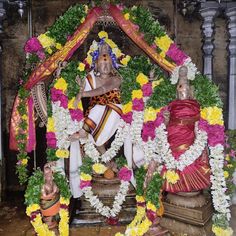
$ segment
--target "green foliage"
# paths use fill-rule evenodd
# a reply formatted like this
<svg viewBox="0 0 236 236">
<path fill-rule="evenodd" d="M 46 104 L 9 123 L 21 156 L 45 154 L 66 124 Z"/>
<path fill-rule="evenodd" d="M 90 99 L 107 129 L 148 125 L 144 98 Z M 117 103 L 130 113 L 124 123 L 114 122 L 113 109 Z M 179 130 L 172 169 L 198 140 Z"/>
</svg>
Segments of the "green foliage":
<svg viewBox="0 0 236 236">
<path fill-rule="evenodd" d="M 225 214 L 214 214 L 212 218 L 213 224 L 224 229 L 227 229 L 229 227 L 229 223 Z"/>
<path fill-rule="evenodd" d="M 120 169 L 124 166 L 127 165 L 127 161 L 125 157 L 121 156 L 119 158 L 118 156 L 115 160 L 116 165 L 117 164 L 118 169 Z"/>
<path fill-rule="evenodd" d="M 191 85 L 195 86 L 194 87 L 194 94 L 196 99 L 200 104 L 201 108 L 215 106 L 222 108 L 223 106 L 223 104 L 219 96 L 219 89 L 208 77 L 204 75 L 198 74 L 192 82 L 191 80 Z"/>
<path fill-rule="evenodd" d="M 61 197 L 66 198 L 64 199 L 69 199 L 71 196 L 71 194 L 68 182 L 65 176 L 58 172 L 57 172 L 53 174 L 54 180 L 55 183 L 60 190 L 60 193 Z"/>
<path fill-rule="evenodd" d="M 144 196 L 144 191 L 143 186 L 146 174 L 147 171 L 145 170 L 144 166 L 141 166 L 140 168 L 135 171 L 136 185 L 137 183 L 136 190 L 136 195 L 142 196 L 143 194 Z"/>
<path fill-rule="evenodd" d="M 144 38 L 149 44 L 149 45 L 153 44 L 154 41 L 156 37 L 161 37 L 165 35 L 165 32 L 163 28 L 159 23 L 158 21 L 154 19 L 151 12 L 146 8 L 142 6 L 135 6 L 130 9 L 126 8 L 127 9 L 124 9 L 123 13 L 129 13 L 130 15 L 130 19 L 133 23 L 138 25 L 139 27 L 139 31 L 143 33 L 144 33 Z"/>
<path fill-rule="evenodd" d="M 83 163 L 81 167 L 79 168 L 80 172 L 82 172 L 86 174 L 91 174 L 92 172 L 92 165 L 94 164 L 91 158 L 87 157 L 83 158 Z"/>
<path fill-rule="evenodd" d="M 25 194 L 25 204 L 28 206 L 32 204 L 40 204 L 41 190 L 44 183 L 44 181 L 43 172 L 39 169 L 37 169 L 29 179 L 28 185 Z"/>
<path fill-rule="evenodd" d="M 18 176 L 19 181 L 20 185 L 22 185 L 26 183 L 28 178 L 28 171 L 25 167 L 24 165 L 16 165 L 16 173 Z"/>
<path fill-rule="evenodd" d="M 236 130 L 228 130 L 227 133 L 228 137 L 228 141 L 230 146 L 233 150 L 236 150 Z"/>
<path fill-rule="evenodd" d="M 172 101 L 176 98 L 176 87 L 170 83 L 170 81 L 163 77 L 163 81 L 159 85 L 155 87 L 152 95 L 148 101 L 147 104 L 148 107 L 152 107 L 155 109 L 157 109 L 166 106 Z"/>
<path fill-rule="evenodd" d="M 68 36 L 73 34 L 77 27 L 81 24 L 81 20 L 86 17 L 86 15 L 85 6 L 81 4 L 77 4 L 74 6 L 69 8 L 64 14 L 65 15 L 60 16 L 56 21 L 48 30 L 47 35 L 52 38 L 58 43 L 62 44 L 63 46 L 66 42 Z"/>
<path fill-rule="evenodd" d="M 61 71 L 61 75 L 60 76 L 64 78 L 66 81 L 68 85 L 67 90 L 67 95 L 69 100 L 76 96 L 79 92 L 80 88 L 76 81 L 76 79 L 77 75 L 80 79 L 84 79 L 86 73 L 87 72 L 83 71 L 82 72 L 78 70 L 78 62 L 72 61 Z"/>
<path fill-rule="evenodd" d="M 46 152 L 47 156 L 47 160 L 48 162 L 55 161 L 59 160 L 59 159 L 56 155 L 56 150 L 51 148 L 47 148 Z"/>
<path fill-rule="evenodd" d="M 159 202 L 161 190 L 163 182 L 163 180 L 159 173 L 155 173 L 152 179 L 147 187 L 146 195 L 146 199 L 147 203 L 149 201 L 153 204 L 158 208 L 160 207 L 160 202 Z"/>
<path fill-rule="evenodd" d="M 119 68 L 119 72 L 123 78 L 121 86 L 121 99 L 123 104 L 125 104 L 131 101 L 132 99 L 132 91 L 135 90 L 141 89 L 140 83 L 136 82 L 136 78 L 140 72 L 148 76 L 150 73 L 150 71 L 154 71 L 155 76 L 159 78 L 160 76 L 164 76 L 164 75 L 161 69 L 157 66 L 151 63 L 149 59 L 145 56 L 137 56 L 132 59 L 131 59 L 126 67 Z"/>
</svg>

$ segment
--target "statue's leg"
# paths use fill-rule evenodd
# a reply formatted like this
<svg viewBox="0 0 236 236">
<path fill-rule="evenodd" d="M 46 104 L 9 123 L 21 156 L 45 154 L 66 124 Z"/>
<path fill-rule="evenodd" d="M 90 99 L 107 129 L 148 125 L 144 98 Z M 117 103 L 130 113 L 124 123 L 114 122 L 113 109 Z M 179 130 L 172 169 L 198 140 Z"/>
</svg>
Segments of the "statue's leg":
<svg viewBox="0 0 236 236">
<path fill-rule="evenodd" d="M 98 150 L 100 154 L 104 154 L 106 151 L 105 145 L 100 145 L 102 146 L 97 146 L 97 150 Z"/>
</svg>

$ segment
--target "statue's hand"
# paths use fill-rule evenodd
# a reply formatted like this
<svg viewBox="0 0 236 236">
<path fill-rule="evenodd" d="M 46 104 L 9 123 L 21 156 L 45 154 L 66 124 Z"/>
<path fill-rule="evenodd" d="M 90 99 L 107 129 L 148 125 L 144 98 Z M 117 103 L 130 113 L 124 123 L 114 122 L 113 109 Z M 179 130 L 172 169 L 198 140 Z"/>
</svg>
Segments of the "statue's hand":
<svg viewBox="0 0 236 236">
<path fill-rule="evenodd" d="M 156 170 L 157 166 L 157 162 L 153 160 L 149 163 L 149 164 L 147 173 L 145 179 L 144 184 L 143 188 L 144 186 L 144 189 L 145 191 L 152 178 L 154 173 Z"/>
<path fill-rule="evenodd" d="M 74 108 L 78 108 L 78 105 L 82 97 L 82 93 L 79 93 L 76 97 L 74 103 L 73 104 Z"/>
<path fill-rule="evenodd" d="M 88 134 L 84 129 L 80 129 L 82 130 L 78 130 L 80 131 L 69 136 L 68 140 L 71 142 L 73 142 L 79 140 L 81 138 L 87 138 Z"/>
</svg>

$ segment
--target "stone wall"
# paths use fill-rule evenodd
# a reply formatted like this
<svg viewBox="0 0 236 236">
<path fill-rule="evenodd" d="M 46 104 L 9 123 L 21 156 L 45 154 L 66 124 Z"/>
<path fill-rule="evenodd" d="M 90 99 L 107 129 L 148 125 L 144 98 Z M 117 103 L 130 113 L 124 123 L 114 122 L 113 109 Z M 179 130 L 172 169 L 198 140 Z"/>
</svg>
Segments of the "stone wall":
<svg viewBox="0 0 236 236">
<path fill-rule="evenodd" d="M 27 18 L 26 12 L 22 20 L 19 17 L 15 9 L 9 12 L 8 20 L 5 24 L 5 33 L 1 38 L 1 42 L 3 46 L 3 51 L 1 67 L 2 75 L 2 91 L 3 89 L 2 105 L 3 115 L 4 153 L 6 160 L 7 170 L 8 176 L 7 180 L 10 186 L 16 184 L 14 173 L 15 153 L 9 152 L 8 147 L 8 134 L 9 120 L 13 103 L 17 90 L 17 82 L 20 77 L 24 62 L 24 57 L 23 46 L 28 37 Z M 180 47 L 190 56 L 197 65 L 200 70 L 202 70 L 202 53 L 201 48 L 202 44 L 201 29 L 201 19 L 196 19 L 191 22 L 186 21 L 179 13 L 175 14 L 172 0 L 156 0 L 151 1 L 122 1 L 132 5 L 133 3 L 144 5 L 150 8 L 162 23 L 166 24 L 167 32 L 176 39 Z M 219 85 L 222 98 L 225 104 L 227 114 L 227 106 L 226 102 L 227 94 L 227 57 L 226 48 L 227 44 L 226 25 L 225 19 L 216 19 L 216 35 L 215 39 L 216 47 L 214 54 L 214 81 Z M 71 5 L 77 2 L 86 3 L 86 1 L 81 1 L 71 0 L 67 1 L 61 0 L 41 0 L 39 1 L 33 1 L 33 32 L 35 36 L 46 31 L 44 30 L 53 23 L 57 16 L 61 14 Z M 133 43 L 128 40 L 124 48 L 128 50 L 131 55 L 143 53 Z M 174 27 L 174 20 L 176 17 L 177 28 Z M 93 37 L 91 33 L 90 38 Z"/>
</svg>

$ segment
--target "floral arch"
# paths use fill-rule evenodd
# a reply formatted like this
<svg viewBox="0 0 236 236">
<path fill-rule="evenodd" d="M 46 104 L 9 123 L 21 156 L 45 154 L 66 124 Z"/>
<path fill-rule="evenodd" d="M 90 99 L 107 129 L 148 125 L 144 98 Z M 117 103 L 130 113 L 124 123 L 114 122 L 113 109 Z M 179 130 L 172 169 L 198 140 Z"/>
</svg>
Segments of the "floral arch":
<svg viewBox="0 0 236 236">
<path fill-rule="evenodd" d="M 107 10 L 110 15 L 127 36 L 133 40 L 157 65 L 151 63 L 147 57 L 139 56 L 132 58 L 120 51 L 116 44 L 110 39 L 106 32 L 100 32 L 99 38 L 105 40 L 122 65 L 118 70 L 124 79 L 121 86 L 122 92 L 122 106 L 124 127 L 129 127 L 133 142 L 141 146 L 144 150 L 146 163 L 153 159 L 167 166 L 168 171 L 165 177 L 170 181 L 178 180 L 178 172 L 195 161 L 203 147 L 208 141 L 210 153 L 210 163 L 212 172 L 211 181 L 212 185 L 211 190 L 214 207 L 216 211 L 213 220 L 213 231 L 217 236 L 224 232 L 231 233 L 228 222 L 230 218 L 229 204 L 230 198 L 226 193 L 226 183 L 224 175 L 224 162 L 225 158 L 224 147 L 225 140 L 224 133 L 224 125 L 222 111 L 222 104 L 218 92 L 218 87 L 204 76 L 200 74 L 190 58 L 182 51 L 175 44 L 168 36 L 162 26 L 155 20 L 147 9 L 135 6 L 131 8 L 111 4 Z M 103 13 L 103 9 L 98 6 L 90 8 L 86 5 L 78 4 L 72 7 L 51 26 L 46 33 L 30 39 L 25 45 L 26 57 L 26 65 L 20 83 L 20 88 L 15 102 L 11 120 L 10 141 L 12 149 L 19 150 L 17 168 L 19 179 L 22 184 L 28 181 L 27 168 L 28 157 L 27 153 L 35 148 L 34 118 L 34 103 L 30 92 L 36 84 L 44 80 L 56 70 L 59 62 L 68 61 L 74 53 L 84 41 L 96 22 Z M 177 162 L 173 159 L 169 149 L 160 149 L 168 144 L 165 133 L 165 128 L 163 114 L 169 102 L 175 99 L 175 85 L 178 79 L 178 69 L 184 65 L 188 67 L 188 77 L 195 88 L 195 96 L 201 107 L 201 118 L 199 123 L 196 127 L 197 140 L 186 155 L 181 155 L 181 161 Z M 86 69 L 91 67 L 93 47 L 91 47 L 87 57 L 82 63 L 70 62 L 62 72 L 62 76 L 54 80 L 51 86 L 51 102 L 60 100 L 62 112 L 67 112 L 68 119 L 74 121 L 73 125 L 79 128 L 83 119 L 82 107 L 73 108 L 73 101 L 80 88 L 75 82 L 75 76 L 85 77 Z M 138 213 L 123 235 L 132 235 L 131 232 L 139 232 L 139 236 L 145 234 L 152 223 L 149 212 L 154 213 L 160 208 L 158 197 L 153 197 L 156 190 L 161 188 L 161 177 L 157 174 L 153 179 L 149 194 L 145 199 L 143 195 L 142 184 L 137 189 L 137 200 L 141 205 L 146 201 L 147 208 L 138 208 Z M 26 195 L 27 213 L 31 218 L 31 222 L 39 235 L 54 235 L 42 222 L 39 210 L 40 189 L 43 183 L 43 173 L 38 169 L 29 180 Z M 53 107 L 48 105 L 48 114 L 47 131 L 48 147 L 47 151 L 48 161 L 56 160 L 68 157 L 68 144 L 64 139 L 59 140 L 62 144 L 53 144 L 55 129 L 59 129 L 60 125 L 53 119 Z M 55 173 L 55 181 L 61 189 L 60 208 L 60 220 L 59 229 L 61 235 L 68 235 L 68 216 L 67 207 L 69 203 L 70 194 L 66 179 L 61 174 Z M 91 175 L 85 171 L 81 175 L 81 180 L 85 183 L 91 182 Z M 113 155 L 106 154 L 102 156 L 95 156 L 94 164 L 101 158 L 105 163 Z M 165 159 L 156 153 L 156 145 L 159 141 L 163 142 L 158 153 L 166 153 Z M 145 173 L 145 168 L 140 168 L 139 175 L 142 183 Z M 170 79 L 166 78 L 159 67 L 170 73 Z M 87 155 L 92 150 L 87 142 Z M 153 82 L 148 77 L 153 70 Z M 53 89 L 60 91 L 60 95 L 53 93 Z M 232 160 L 227 156 L 229 164 Z M 103 166 L 97 166 L 100 170 Z"/>
</svg>

